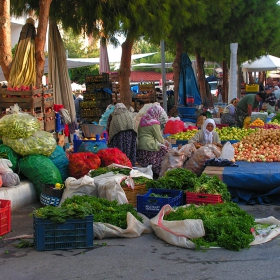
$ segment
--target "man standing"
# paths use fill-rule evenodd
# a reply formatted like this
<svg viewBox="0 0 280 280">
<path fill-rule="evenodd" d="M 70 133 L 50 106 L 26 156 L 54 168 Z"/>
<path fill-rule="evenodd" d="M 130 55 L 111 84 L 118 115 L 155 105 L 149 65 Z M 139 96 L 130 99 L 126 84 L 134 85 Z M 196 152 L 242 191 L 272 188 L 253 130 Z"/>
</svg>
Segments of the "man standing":
<svg viewBox="0 0 280 280">
<path fill-rule="evenodd" d="M 275 112 L 275 107 L 277 99 L 274 93 L 275 88 L 276 89 L 274 85 L 273 80 L 271 77 L 268 77 L 267 80 L 266 85 L 264 90 L 266 95 L 266 97 L 264 101 L 267 105 L 267 112 Z"/>
</svg>

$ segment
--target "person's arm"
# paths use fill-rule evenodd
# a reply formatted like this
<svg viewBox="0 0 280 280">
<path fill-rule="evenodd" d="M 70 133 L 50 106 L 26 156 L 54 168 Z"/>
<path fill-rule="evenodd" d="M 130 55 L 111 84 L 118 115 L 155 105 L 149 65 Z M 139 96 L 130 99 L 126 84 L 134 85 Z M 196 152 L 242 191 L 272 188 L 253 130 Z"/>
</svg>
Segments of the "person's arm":
<svg viewBox="0 0 280 280">
<path fill-rule="evenodd" d="M 270 89 L 266 88 L 265 87 L 265 92 L 267 95 L 273 93 L 275 89 L 274 87 Z"/>
<path fill-rule="evenodd" d="M 154 137 L 159 143 L 164 144 L 164 139 L 161 132 L 160 127 L 160 125 L 153 125 L 153 129 Z"/>
<path fill-rule="evenodd" d="M 247 107 L 247 112 L 250 117 L 251 115 L 253 110 L 253 106 L 250 104 L 248 104 Z"/>
<path fill-rule="evenodd" d="M 201 146 L 202 146 L 201 139 L 201 130 L 199 131 L 190 139 L 188 141 L 189 144 L 193 143 L 197 149 L 198 148 Z"/>
</svg>

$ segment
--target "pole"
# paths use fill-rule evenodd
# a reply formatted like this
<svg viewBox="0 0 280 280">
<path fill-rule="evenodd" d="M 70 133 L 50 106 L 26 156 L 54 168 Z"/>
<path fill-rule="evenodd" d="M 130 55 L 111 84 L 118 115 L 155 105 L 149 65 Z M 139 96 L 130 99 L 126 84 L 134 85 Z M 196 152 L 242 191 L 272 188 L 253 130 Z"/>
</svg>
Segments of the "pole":
<svg viewBox="0 0 280 280">
<path fill-rule="evenodd" d="M 167 112 L 167 103 L 166 86 L 166 75 L 165 70 L 166 72 L 165 65 L 165 49 L 164 40 L 162 40 L 160 41 L 161 53 L 161 67 L 162 81 L 162 85 L 163 103 L 163 107 L 166 112 Z"/>
<path fill-rule="evenodd" d="M 230 66 L 230 78 L 229 85 L 228 100 L 230 100 L 237 97 L 237 55 L 238 43 L 231 43 L 230 46 L 231 53 Z"/>
</svg>

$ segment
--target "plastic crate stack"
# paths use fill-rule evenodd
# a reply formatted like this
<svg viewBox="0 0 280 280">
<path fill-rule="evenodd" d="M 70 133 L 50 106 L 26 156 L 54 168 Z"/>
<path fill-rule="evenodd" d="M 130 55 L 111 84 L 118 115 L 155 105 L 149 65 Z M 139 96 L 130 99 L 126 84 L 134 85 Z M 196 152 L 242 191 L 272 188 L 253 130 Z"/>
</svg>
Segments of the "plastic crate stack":
<svg viewBox="0 0 280 280">
<path fill-rule="evenodd" d="M 82 120 L 91 123 L 98 122 L 100 118 L 105 111 L 108 105 L 112 104 L 112 96 L 111 91 L 111 87 L 109 79 L 109 73 L 103 73 L 99 75 L 94 75 L 86 76 L 86 90 L 83 95 L 83 101 L 80 102 L 80 112 Z"/>
<path fill-rule="evenodd" d="M 119 77 L 118 72 L 114 72 L 110 73 L 110 80 L 112 87 L 112 100 L 113 104 L 120 103 L 121 101 L 120 88 L 119 81 Z"/>
</svg>

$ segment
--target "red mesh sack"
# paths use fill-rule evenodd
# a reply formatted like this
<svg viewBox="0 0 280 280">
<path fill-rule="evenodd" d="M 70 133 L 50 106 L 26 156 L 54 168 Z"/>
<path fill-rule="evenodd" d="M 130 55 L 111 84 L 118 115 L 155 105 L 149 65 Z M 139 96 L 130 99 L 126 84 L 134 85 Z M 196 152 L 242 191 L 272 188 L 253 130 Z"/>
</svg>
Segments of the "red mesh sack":
<svg viewBox="0 0 280 280">
<path fill-rule="evenodd" d="M 132 168 L 132 165 L 129 159 L 127 156 L 125 156 L 127 155 L 117 148 L 106 148 L 108 149 L 103 149 L 98 151 L 97 154 L 100 157 L 101 161 L 101 166 L 105 167 L 113 163 L 119 164 L 125 166 Z"/>
<path fill-rule="evenodd" d="M 184 128 L 184 122 L 179 120 L 169 120 L 166 124 L 164 128 L 164 134 L 175 134 L 181 132 L 183 132 Z"/>
<path fill-rule="evenodd" d="M 101 160 L 98 155 L 95 154 L 91 152 L 81 152 L 77 153 L 69 154 L 69 163 L 68 167 L 69 171 L 69 176 L 78 179 L 86 175 L 87 175 L 90 170 L 94 169 L 94 170 L 99 168 L 101 164 Z"/>
</svg>

